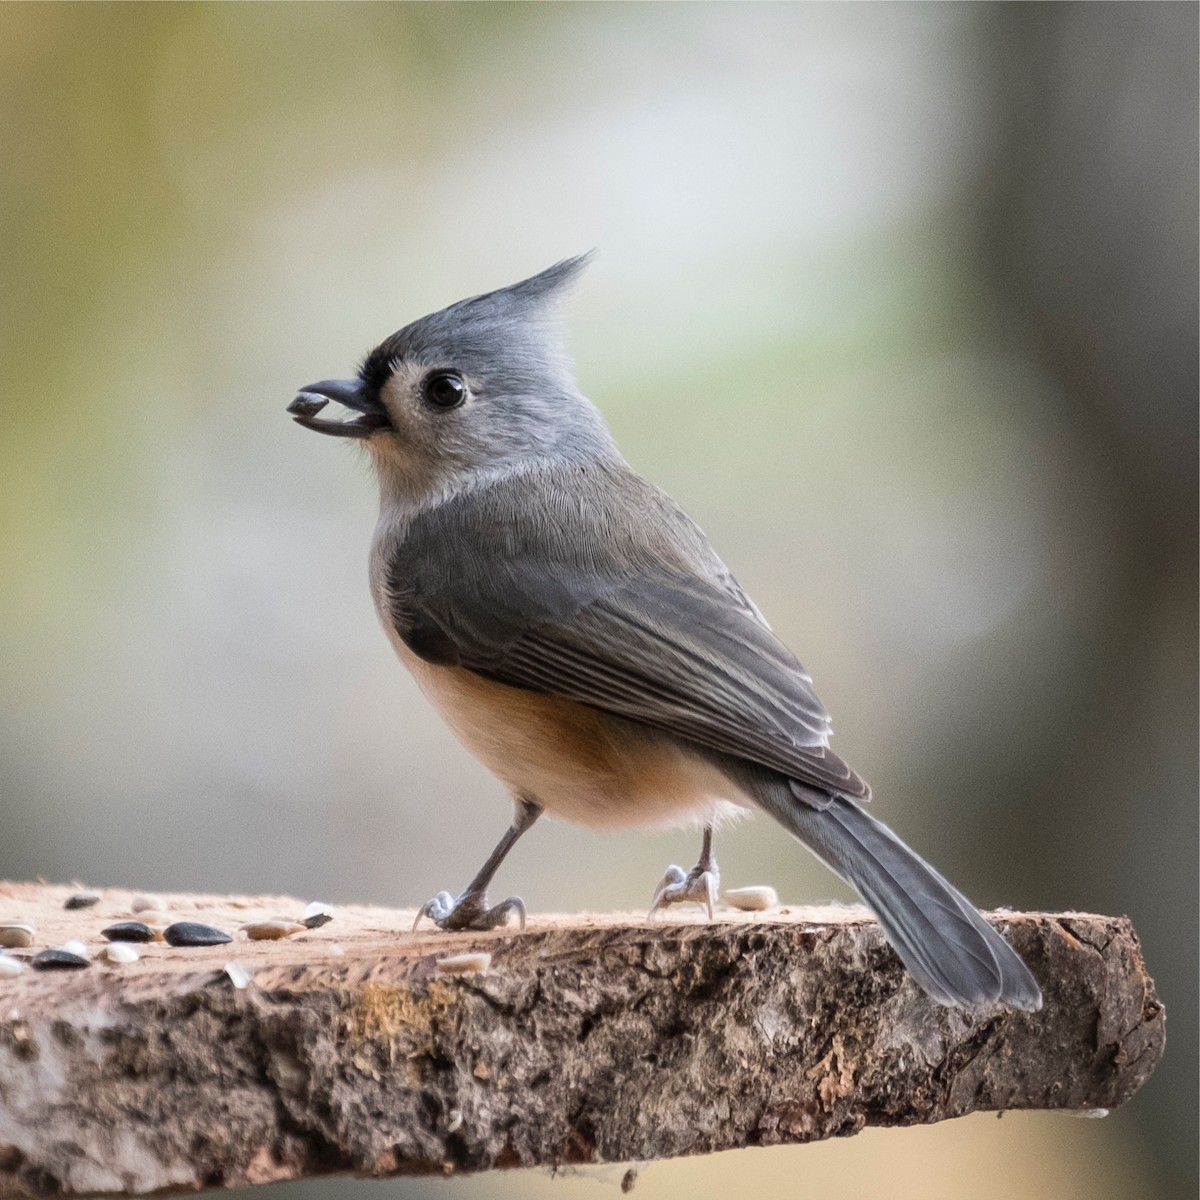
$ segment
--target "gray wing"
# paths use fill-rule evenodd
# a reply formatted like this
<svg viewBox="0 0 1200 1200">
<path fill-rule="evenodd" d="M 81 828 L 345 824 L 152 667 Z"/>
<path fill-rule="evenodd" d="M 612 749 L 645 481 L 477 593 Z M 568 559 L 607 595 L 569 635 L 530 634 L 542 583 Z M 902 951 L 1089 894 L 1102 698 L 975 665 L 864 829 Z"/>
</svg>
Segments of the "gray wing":
<svg viewBox="0 0 1200 1200">
<path fill-rule="evenodd" d="M 801 665 L 772 632 L 690 523 L 703 556 L 699 571 L 648 550 L 659 513 L 641 510 L 636 524 L 582 505 L 562 521 L 562 506 L 527 505 L 518 520 L 498 496 L 469 498 L 415 523 L 402 546 L 390 556 L 388 580 L 391 616 L 406 645 L 428 661 L 461 667 L 510 686 L 567 698 L 663 730 L 719 753 L 753 761 L 821 791 L 868 797 L 868 786 L 827 747 L 830 720 Z M 669 512 L 677 536 L 683 513 Z M 801 787 L 801 798 L 816 799 Z"/>
</svg>

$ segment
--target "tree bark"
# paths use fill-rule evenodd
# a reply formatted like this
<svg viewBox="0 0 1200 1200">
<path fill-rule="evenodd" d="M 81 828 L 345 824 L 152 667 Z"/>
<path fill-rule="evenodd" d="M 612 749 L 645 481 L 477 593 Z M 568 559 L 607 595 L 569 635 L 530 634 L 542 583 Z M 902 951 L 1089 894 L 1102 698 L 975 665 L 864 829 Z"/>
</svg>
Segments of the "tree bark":
<svg viewBox="0 0 1200 1200">
<path fill-rule="evenodd" d="M 915 987 L 865 909 L 787 907 L 756 915 L 722 911 L 712 924 L 678 911 L 654 922 L 632 915 L 531 916 L 526 929 L 473 933 L 410 932 L 414 911 L 341 907 L 330 924 L 281 940 L 181 949 L 153 942 L 136 963 L 0 976 L 0 1196 L 113 1195 L 244 1185 L 338 1172 L 376 1176 L 642 1160 L 851 1134 L 868 1125 L 924 1124 L 975 1111 L 1023 1108 L 1099 1110 L 1122 1104 L 1146 1081 L 1164 1052 L 1164 1019 L 1129 919 L 1080 914 L 1003 913 L 990 916 L 1030 965 L 1046 996 L 1040 1013 L 942 1009 Z M 98 953 L 101 927 L 130 917 L 131 893 L 110 888 L 93 909 L 64 911 L 69 888 L 0 883 L 0 921 L 35 925 L 36 942 L 18 956 L 77 937 Z M 282 897 L 171 896 L 171 916 L 234 930 L 245 921 L 300 914 L 302 903 Z M 481 971 L 445 960 L 468 953 L 491 955 Z"/>
</svg>

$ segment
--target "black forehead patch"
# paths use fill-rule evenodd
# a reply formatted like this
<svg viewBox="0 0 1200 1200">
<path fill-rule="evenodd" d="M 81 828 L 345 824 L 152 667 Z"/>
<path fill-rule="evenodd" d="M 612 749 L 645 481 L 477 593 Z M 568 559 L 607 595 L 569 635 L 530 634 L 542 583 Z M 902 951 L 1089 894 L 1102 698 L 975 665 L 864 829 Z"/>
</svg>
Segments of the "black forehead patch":
<svg viewBox="0 0 1200 1200">
<path fill-rule="evenodd" d="M 381 389 L 395 369 L 400 355 L 394 346 L 395 334 L 370 352 L 364 359 L 359 368 L 358 377 L 376 393 Z"/>
</svg>

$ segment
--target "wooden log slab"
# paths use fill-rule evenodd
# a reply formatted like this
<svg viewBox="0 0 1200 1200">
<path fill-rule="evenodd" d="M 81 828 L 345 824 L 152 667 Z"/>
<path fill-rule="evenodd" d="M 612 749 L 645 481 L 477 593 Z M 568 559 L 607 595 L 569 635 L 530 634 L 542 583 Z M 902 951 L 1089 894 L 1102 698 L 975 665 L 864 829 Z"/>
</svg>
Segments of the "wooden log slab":
<svg viewBox="0 0 1200 1200">
<path fill-rule="evenodd" d="M 681 910 L 650 923 L 643 915 L 531 916 L 526 929 L 473 933 L 411 932 L 414 911 L 346 905 L 326 925 L 288 938 L 195 948 L 149 944 L 136 963 L 0 976 L 0 1197 L 109 1196 L 235 1186 L 339 1172 L 378 1176 L 643 1160 L 852 1134 L 868 1125 L 919 1125 L 984 1109 L 1110 1109 L 1133 1096 L 1164 1053 L 1164 1019 L 1129 919 L 1082 914 L 1002 913 L 990 916 L 1028 962 L 1046 994 L 1040 1013 L 942 1009 L 914 986 L 865 909 L 787 907 L 753 915 L 721 910 L 713 924 Z M 34 945 L 9 952 L 24 958 L 74 937 L 98 954 L 103 926 L 130 917 L 131 892 L 107 888 L 94 908 L 65 910 L 71 887 L 0 883 L 0 920 L 35 926 Z M 235 931 L 247 921 L 300 915 L 304 902 L 284 897 L 167 896 L 172 916 Z M 484 969 L 461 955 L 491 956 Z"/>
</svg>

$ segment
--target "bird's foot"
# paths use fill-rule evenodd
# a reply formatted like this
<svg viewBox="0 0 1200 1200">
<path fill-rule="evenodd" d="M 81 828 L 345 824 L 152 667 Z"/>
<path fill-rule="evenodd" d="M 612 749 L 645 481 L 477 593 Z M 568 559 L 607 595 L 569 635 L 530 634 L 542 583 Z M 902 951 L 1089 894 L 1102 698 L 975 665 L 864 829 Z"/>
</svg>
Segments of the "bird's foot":
<svg viewBox="0 0 1200 1200">
<path fill-rule="evenodd" d="M 427 917 L 440 929 L 446 931 L 489 930 L 508 924 L 509 915 L 516 912 L 521 930 L 525 927 L 526 914 L 523 901 L 518 897 L 510 897 L 490 908 L 484 892 L 465 892 L 456 899 L 444 890 L 425 903 L 417 914 L 413 927 L 414 932 L 423 917 Z"/>
<path fill-rule="evenodd" d="M 713 920 L 713 913 L 719 889 L 719 874 L 716 862 L 709 860 L 698 864 L 687 874 L 677 865 L 670 865 L 655 891 L 648 916 L 652 917 L 660 910 L 672 904 L 689 901 L 704 904 L 709 920 Z"/>
</svg>

